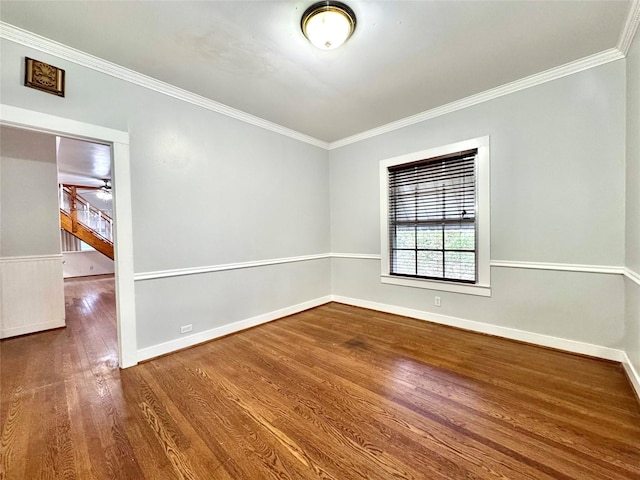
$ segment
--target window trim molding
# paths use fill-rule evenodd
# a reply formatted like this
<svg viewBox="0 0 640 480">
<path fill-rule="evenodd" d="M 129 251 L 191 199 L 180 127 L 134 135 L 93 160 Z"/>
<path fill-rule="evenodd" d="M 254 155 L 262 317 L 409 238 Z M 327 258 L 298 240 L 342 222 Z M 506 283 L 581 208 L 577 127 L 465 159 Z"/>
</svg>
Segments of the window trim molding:
<svg viewBox="0 0 640 480">
<path fill-rule="evenodd" d="M 380 161 L 379 171 L 380 189 L 380 230 L 381 260 L 381 283 L 483 296 L 491 296 L 490 278 L 490 138 L 489 135 L 403 155 Z M 388 168 L 394 166 L 449 154 L 459 151 L 468 150 L 478 148 L 476 171 L 476 189 L 477 267 L 477 283 L 471 284 L 405 277 L 390 274 L 389 217 L 389 193 Z"/>
</svg>

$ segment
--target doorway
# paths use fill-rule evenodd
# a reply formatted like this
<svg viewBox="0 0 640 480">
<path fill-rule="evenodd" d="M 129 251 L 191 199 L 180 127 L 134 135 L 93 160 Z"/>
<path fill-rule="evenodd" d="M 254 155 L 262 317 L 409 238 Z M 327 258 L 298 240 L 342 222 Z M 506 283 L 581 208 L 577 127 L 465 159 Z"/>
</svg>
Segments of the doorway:
<svg viewBox="0 0 640 480">
<path fill-rule="evenodd" d="M 111 146 L 88 141 L 58 136 L 56 140 L 56 153 L 58 170 L 57 179 L 59 188 L 58 197 L 60 209 L 62 254 L 63 258 L 63 275 L 65 279 L 99 275 L 114 274 L 113 224 L 113 199 L 111 169 Z"/>
<path fill-rule="evenodd" d="M 111 152 L 112 179 L 114 188 L 113 195 L 113 216 L 116 226 L 114 230 L 115 270 L 116 321 L 117 325 L 118 363 L 122 369 L 137 364 L 137 357 L 133 257 L 131 204 L 129 156 L 129 137 L 128 133 L 20 108 L 2 104 L 0 108 L 0 125 L 82 140 L 110 146 Z"/>
</svg>

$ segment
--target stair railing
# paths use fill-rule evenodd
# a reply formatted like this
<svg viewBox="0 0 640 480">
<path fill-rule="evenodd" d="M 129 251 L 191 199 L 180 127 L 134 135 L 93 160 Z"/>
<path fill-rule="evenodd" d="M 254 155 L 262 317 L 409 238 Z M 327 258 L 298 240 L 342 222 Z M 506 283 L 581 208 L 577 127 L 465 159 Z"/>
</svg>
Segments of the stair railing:
<svg viewBox="0 0 640 480">
<path fill-rule="evenodd" d="M 77 223 L 81 223 L 86 227 L 94 231 L 95 234 L 107 241 L 113 243 L 113 221 L 111 217 L 94 206 L 83 197 L 77 193 L 77 188 L 73 186 L 60 185 L 59 193 L 60 197 L 59 201 L 61 210 L 68 214 L 71 218 L 73 231 L 75 232 L 77 228 Z"/>
</svg>

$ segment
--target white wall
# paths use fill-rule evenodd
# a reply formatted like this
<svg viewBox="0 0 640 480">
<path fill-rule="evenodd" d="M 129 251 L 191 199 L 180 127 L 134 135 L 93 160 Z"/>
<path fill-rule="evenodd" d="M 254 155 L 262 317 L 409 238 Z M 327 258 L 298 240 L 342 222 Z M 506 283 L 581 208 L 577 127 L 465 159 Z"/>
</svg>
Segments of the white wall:
<svg viewBox="0 0 640 480">
<path fill-rule="evenodd" d="M 71 251 L 62 253 L 63 259 L 63 274 L 64 278 L 69 278 L 98 275 L 114 274 L 114 261 L 97 251 Z"/>
<path fill-rule="evenodd" d="M 626 60 L 627 64 L 627 101 L 626 110 L 627 114 L 626 137 L 626 256 L 625 264 L 635 278 L 640 280 L 640 35 L 636 35 Z M 627 277 L 625 281 L 626 295 L 626 341 L 625 350 L 636 371 L 640 373 L 640 285 Z"/>
<path fill-rule="evenodd" d="M 204 109 L 2 39 L 0 90 L 3 103 L 129 132 L 133 222 L 134 270 L 138 277 L 144 273 L 324 253 L 329 250 L 328 165 L 325 150 Z M 233 322 L 328 295 L 330 286 L 328 258 L 267 267 L 257 267 L 180 277 L 136 281 L 138 348 L 145 348 L 180 338 L 180 327 L 188 316 L 194 334 Z M 60 98 L 21 86 L 24 55 L 61 67 L 66 70 L 66 98 Z"/>
<path fill-rule="evenodd" d="M 165 332 L 179 330 L 181 325 L 192 324 L 194 332 L 204 332 L 213 331 L 231 323 L 240 322 L 320 298 L 320 303 L 326 303 L 328 299 L 330 279 L 330 265 L 327 259 L 298 262 L 218 272 L 136 282 L 136 300 L 139 311 L 147 312 L 153 320 L 153 328 L 146 327 L 140 347 L 149 349 L 169 341 Z M 139 326 L 138 337 L 143 333 Z M 160 349 L 157 353 L 166 353 Z"/>
<path fill-rule="evenodd" d="M 383 159 L 485 135 L 491 135 L 491 256 L 493 260 L 621 267 L 624 261 L 624 203 L 625 61 L 617 61 L 331 151 L 330 162 L 332 252 L 354 254 L 380 254 L 378 164 Z M 337 258 L 333 260 L 332 291 L 336 295 L 443 315 L 617 349 L 624 347 L 624 289 L 622 275 L 492 267 L 492 298 L 483 298 L 459 294 L 437 293 L 442 299 L 442 308 L 434 307 L 434 291 L 379 284 L 379 260 L 347 258 Z"/>
<path fill-rule="evenodd" d="M 443 307 L 434 308 L 432 291 L 380 284 L 378 259 L 341 258 L 306 260 L 266 266 L 235 266 L 207 273 L 181 275 L 192 269 L 322 253 L 379 254 L 378 162 L 385 158 L 489 134 L 492 151 L 492 260 L 610 266 L 637 265 L 638 252 L 629 247 L 629 235 L 637 239 L 637 223 L 628 230 L 625 249 L 625 200 L 629 219 L 637 183 L 625 186 L 625 61 L 615 62 L 328 152 L 318 148 L 247 124 L 2 39 L 1 95 L 4 103 L 130 132 L 138 347 L 150 353 L 180 341 L 179 326 L 191 322 L 194 334 L 202 334 L 333 294 L 376 304 L 410 308 L 420 311 L 615 349 L 638 350 L 638 342 L 625 337 L 625 328 L 638 328 L 636 288 L 615 274 L 492 267 L 492 298 L 440 293 Z M 23 56 L 34 57 L 67 69 L 67 96 L 63 99 L 21 86 Z M 627 183 L 638 176 L 637 164 L 626 164 Z"/>
<path fill-rule="evenodd" d="M 148 105 L 146 118 L 139 129 L 131 127 L 132 186 L 135 264 L 135 273 L 220 265 L 325 253 L 329 250 L 328 171 L 326 151 L 171 99 L 162 98 Z M 196 331 L 204 331 L 329 294 L 329 259 L 298 264 L 202 274 L 188 278 L 146 280 L 136 283 L 136 298 L 138 315 L 138 346 L 144 348 L 171 340 L 187 318 Z"/>
<path fill-rule="evenodd" d="M 1 171 L 0 198 L 0 257 L 60 254 L 59 219 L 57 193 L 56 145 L 54 136 L 0 126 L 0 167 Z"/>
<path fill-rule="evenodd" d="M 62 265 L 60 250 L 60 234 L 59 213 L 57 205 L 57 174 L 55 137 L 29 131 L 0 127 L 0 338 L 4 338 L 62 326 L 65 322 Z"/>
</svg>

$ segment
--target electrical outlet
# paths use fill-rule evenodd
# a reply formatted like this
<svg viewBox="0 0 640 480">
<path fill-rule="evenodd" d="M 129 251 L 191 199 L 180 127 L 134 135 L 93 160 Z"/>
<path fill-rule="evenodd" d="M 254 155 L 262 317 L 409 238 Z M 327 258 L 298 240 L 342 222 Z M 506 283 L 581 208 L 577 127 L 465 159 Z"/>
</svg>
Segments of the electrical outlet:
<svg viewBox="0 0 640 480">
<path fill-rule="evenodd" d="M 93 270 L 94 268 L 94 267 L 92 264 L 90 267 L 91 272 Z"/>
<path fill-rule="evenodd" d="M 180 332 L 181 330 L 181 334 L 187 333 L 191 331 L 192 331 L 192 324 L 188 324 L 188 325 L 181 326 Z"/>
<path fill-rule="evenodd" d="M 435 306 L 440 307 L 441 305 L 441 297 L 437 296 L 435 296 L 434 302 Z"/>
</svg>

